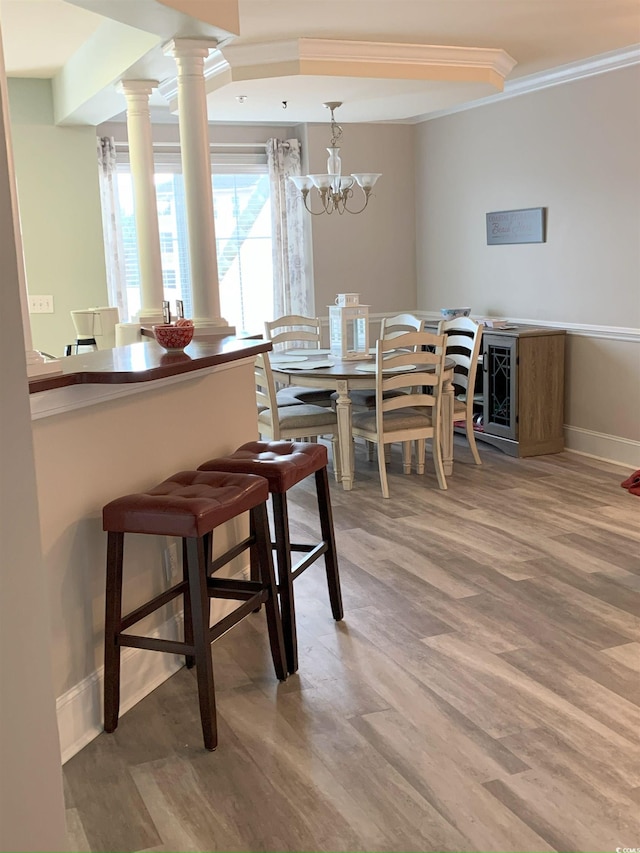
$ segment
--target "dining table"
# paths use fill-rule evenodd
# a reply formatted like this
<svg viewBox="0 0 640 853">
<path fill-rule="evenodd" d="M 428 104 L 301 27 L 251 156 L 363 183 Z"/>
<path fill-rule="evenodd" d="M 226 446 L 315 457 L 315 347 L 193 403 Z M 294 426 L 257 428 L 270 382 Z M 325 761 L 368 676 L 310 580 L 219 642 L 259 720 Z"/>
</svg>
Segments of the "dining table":
<svg viewBox="0 0 640 853">
<path fill-rule="evenodd" d="M 372 390 L 376 386 L 375 350 L 370 351 L 368 359 L 341 360 L 331 355 L 330 350 L 303 348 L 297 348 L 269 353 L 274 380 L 281 386 L 300 385 L 307 387 L 331 390 L 337 392 L 336 409 L 343 490 L 352 491 L 355 471 L 352 434 L 352 403 L 349 392 L 356 389 Z M 453 474 L 454 387 L 452 381 L 455 362 L 450 358 L 446 358 L 441 415 L 442 419 L 441 442 L 445 476 Z M 435 365 L 420 365 L 420 372 L 435 371 Z M 407 369 L 407 376 L 411 375 L 411 370 Z"/>
</svg>

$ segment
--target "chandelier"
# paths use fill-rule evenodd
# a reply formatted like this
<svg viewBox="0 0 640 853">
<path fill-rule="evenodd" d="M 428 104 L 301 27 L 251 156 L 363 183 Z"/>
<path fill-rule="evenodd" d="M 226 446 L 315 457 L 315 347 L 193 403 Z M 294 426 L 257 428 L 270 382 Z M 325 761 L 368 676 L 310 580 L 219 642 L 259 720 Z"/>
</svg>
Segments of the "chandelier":
<svg viewBox="0 0 640 853">
<path fill-rule="evenodd" d="M 331 144 L 328 148 L 327 174 L 319 174 L 303 176 L 289 176 L 291 180 L 300 192 L 306 210 L 314 215 L 338 213 L 341 215 L 346 212 L 353 214 L 361 213 L 367 206 L 373 188 L 381 173 L 354 173 L 348 176 L 342 176 L 340 150 L 338 146 L 343 134 L 343 128 L 335 121 L 334 112 L 343 102 L 327 102 L 323 105 L 331 111 Z M 354 196 L 354 188 L 356 184 L 364 192 L 364 201 L 358 209 L 352 209 L 348 205 Z M 314 211 L 311 207 L 310 191 L 315 187 L 318 193 L 322 209 Z"/>
</svg>

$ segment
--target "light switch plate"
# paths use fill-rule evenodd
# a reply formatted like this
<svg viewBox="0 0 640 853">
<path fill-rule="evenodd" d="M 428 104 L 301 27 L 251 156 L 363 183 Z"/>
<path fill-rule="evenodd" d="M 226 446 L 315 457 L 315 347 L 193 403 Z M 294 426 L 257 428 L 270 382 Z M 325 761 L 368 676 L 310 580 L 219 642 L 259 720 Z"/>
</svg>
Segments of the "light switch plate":
<svg viewBox="0 0 640 853">
<path fill-rule="evenodd" d="M 33 314 L 38 313 L 54 313 L 53 300 L 53 295 L 29 295 L 29 313 Z"/>
</svg>

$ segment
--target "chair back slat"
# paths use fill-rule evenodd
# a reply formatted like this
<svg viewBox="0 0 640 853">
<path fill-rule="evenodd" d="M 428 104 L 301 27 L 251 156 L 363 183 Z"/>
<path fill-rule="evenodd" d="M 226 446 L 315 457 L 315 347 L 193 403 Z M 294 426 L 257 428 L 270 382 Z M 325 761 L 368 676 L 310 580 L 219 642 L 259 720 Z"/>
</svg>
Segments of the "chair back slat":
<svg viewBox="0 0 640 853">
<path fill-rule="evenodd" d="M 377 342 L 376 353 L 376 408 L 378 415 L 378 429 L 384 434 L 384 413 L 402 409 L 427 407 L 436 409 L 435 416 L 439 418 L 441 390 L 444 378 L 445 336 L 422 331 L 405 333 L 392 339 L 382 339 Z M 384 393 L 402 388 L 411 388 L 408 394 L 397 396 Z M 384 372 L 403 368 L 407 368 L 407 372 Z M 426 365 L 431 369 L 427 371 L 423 369 Z"/>
<path fill-rule="evenodd" d="M 321 339 L 321 326 L 319 318 L 306 317 L 302 315 L 285 315 L 274 320 L 265 322 L 265 338 L 272 341 L 276 349 L 281 350 L 285 348 L 285 344 L 294 342 L 313 345 L 311 348 L 319 348 Z"/>
<path fill-rule="evenodd" d="M 482 326 L 466 316 L 446 321 L 441 321 L 438 326 L 438 333 L 446 335 L 446 355 L 455 362 L 453 384 L 464 391 L 468 399 L 472 401 L 482 336 Z"/>
<path fill-rule="evenodd" d="M 381 321 L 380 330 L 380 339 L 393 338 L 411 331 L 422 331 L 424 327 L 424 321 L 407 312 L 390 317 L 383 317 Z"/>
</svg>

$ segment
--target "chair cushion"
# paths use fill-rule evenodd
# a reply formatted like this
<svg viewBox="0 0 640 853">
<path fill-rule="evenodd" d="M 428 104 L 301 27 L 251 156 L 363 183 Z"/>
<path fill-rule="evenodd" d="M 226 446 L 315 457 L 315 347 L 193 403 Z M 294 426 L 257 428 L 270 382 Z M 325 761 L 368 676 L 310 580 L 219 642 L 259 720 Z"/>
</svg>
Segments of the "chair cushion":
<svg viewBox="0 0 640 853">
<path fill-rule="evenodd" d="M 277 392 L 278 404 L 283 405 L 280 400 L 280 394 L 286 401 L 293 397 L 298 404 L 303 403 L 324 406 L 331 406 L 331 392 L 327 389 L 316 389 L 303 386 L 288 386 Z M 284 405 L 291 405 L 288 401 Z"/>
<path fill-rule="evenodd" d="M 278 407 L 277 412 L 277 417 L 282 429 L 305 429 L 317 427 L 321 433 L 321 426 L 334 426 L 338 423 L 336 414 L 331 408 L 304 404 L 290 406 Z M 258 414 L 258 423 L 268 425 L 270 420 L 268 411 Z"/>
<path fill-rule="evenodd" d="M 268 483 L 264 478 L 249 474 L 191 471 L 183 471 L 175 474 L 158 485 L 143 492 L 120 497 L 109 503 L 103 509 L 103 529 L 108 531 L 150 534 L 184 537 L 199 537 L 223 523 L 268 500 Z"/>
<path fill-rule="evenodd" d="M 239 473 L 256 474 L 267 479 L 270 492 L 283 493 L 299 482 L 319 470 L 326 467 L 328 459 L 327 448 L 323 445 L 309 442 L 305 443 L 284 440 L 280 441 L 255 441 L 244 444 L 229 456 L 214 458 L 202 464 L 198 470 L 208 471 L 212 470 Z"/>
<path fill-rule="evenodd" d="M 399 409 L 383 414 L 384 427 L 388 430 L 429 427 L 433 424 L 431 416 L 416 409 L 408 408 L 406 409 Z M 363 412 L 353 413 L 352 420 L 353 427 L 366 430 L 375 433 L 376 429 L 376 411 Z"/>
</svg>

